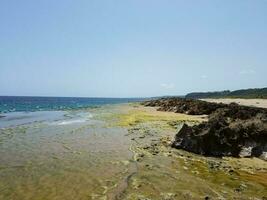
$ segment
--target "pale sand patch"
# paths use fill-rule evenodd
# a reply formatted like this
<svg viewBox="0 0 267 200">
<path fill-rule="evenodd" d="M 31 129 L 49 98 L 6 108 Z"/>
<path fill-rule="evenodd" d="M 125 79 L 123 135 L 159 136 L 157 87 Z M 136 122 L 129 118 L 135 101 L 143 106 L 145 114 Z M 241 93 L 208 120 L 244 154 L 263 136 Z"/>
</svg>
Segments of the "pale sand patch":
<svg viewBox="0 0 267 200">
<path fill-rule="evenodd" d="M 248 106 L 256 107 L 267 108 L 267 99 L 238 99 L 240 98 L 233 99 L 222 98 L 218 99 L 201 99 L 201 100 L 209 102 L 219 103 L 223 103 L 228 104 L 233 103 L 231 102 L 237 103 L 241 105 Z"/>
</svg>

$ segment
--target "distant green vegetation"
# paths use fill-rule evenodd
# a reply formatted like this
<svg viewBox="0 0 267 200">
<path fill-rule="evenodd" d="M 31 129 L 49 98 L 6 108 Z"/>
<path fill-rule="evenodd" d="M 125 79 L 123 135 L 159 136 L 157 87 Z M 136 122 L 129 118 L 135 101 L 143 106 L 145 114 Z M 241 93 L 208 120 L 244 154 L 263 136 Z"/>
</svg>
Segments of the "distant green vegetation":
<svg viewBox="0 0 267 200">
<path fill-rule="evenodd" d="M 187 94 L 185 97 L 188 98 L 198 99 L 203 98 L 249 98 L 258 98 L 267 99 L 267 88 L 257 88 L 253 89 L 246 89 L 231 91 L 227 90 L 223 91 L 209 92 L 196 92 Z"/>
<path fill-rule="evenodd" d="M 216 98 L 228 96 L 227 95 L 231 92 L 228 90 L 224 91 L 220 91 L 212 92 L 198 92 L 190 93 L 185 96 L 187 98 L 200 98 L 198 99 L 205 98 Z"/>
</svg>

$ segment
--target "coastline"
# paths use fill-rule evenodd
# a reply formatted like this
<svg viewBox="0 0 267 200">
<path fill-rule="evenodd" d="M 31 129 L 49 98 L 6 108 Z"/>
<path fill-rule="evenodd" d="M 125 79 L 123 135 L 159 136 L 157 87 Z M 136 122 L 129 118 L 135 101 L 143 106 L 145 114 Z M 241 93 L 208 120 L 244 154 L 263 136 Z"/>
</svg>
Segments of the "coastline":
<svg viewBox="0 0 267 200">
<path fill-rule="evenodd" d="M 32 193 L 36 197 L 54 199 L 78 198 L 83 199 L 119 199 L 142 200 L 210 199 L 227 199 L 231 198 L 242 199 L 256 198 L 261 199 L 267 196 L 266 188 L 267 168 L 267 162 L 256 158 L 232 158 L 228 157 L 218 158 L 204 156 L 177 149 L 171 147 L 174 137 L 183 124 L 195 125 L 207 120 L 207 115 L 190 115 L 155 110 L 158 108 L 145 107 L 139 103 L 129 103 L 123 104 L 109 105 L 82 110 L 82 115 L 77 111 L 69 111 L 65 117 L 90 116 L 89 120 L 81 123 L 58 125 L 52 127 L 48 124 L 40 122 L 1 130 L 0 144 L 10 148 L 0 148 L 2 155 L 0 169 L 0 186 L 1 192 L 0 199 L 9 199 L 16 197 L 27 200 Z M 14 174 L 17 178 L 14 182 Z"/>
</svg>

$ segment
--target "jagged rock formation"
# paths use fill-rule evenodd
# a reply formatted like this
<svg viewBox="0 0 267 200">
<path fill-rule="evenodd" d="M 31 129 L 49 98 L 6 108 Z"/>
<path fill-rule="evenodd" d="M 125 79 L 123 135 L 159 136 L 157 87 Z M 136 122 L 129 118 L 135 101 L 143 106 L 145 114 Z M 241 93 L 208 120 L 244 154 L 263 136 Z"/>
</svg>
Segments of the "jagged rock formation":
<svg viewBox="0 0 267 200">
<path fill-rule="evenodd" d="M 255 156 L 267 160 L 267 110 L 262 108 L 258 108 L 242 106 L 233 103 L 229 105 L 223 104 L 210 103 L 197 100 L 179 99 L 172 98 L 170 99 L 163 99 L 151 101 L 144 104 L 147 106 L 159 106 L 159 110 L 171 111 L 192 114 L 209 114 L 209 118 L 208 121 L 191 127 L 185 124 L 182 127 L 177 134 L 173 143 L 172 147 L 179 148 L 199 154 L 214 156 L 224 156 L 247 157 Z"/>
<path fill-rule="evenodd" d="M 179 113 L 183 113 L 193 115 L 201 115 L 205 114 L 209 115 L 210 114 L 219 108 L 223 108 L 227 106 L 224 104 L 211 103 L 203 101 L 190 99 L 176 98 L 162 98 L 164 99 L 160 99 L 144 102 L 143 105 L 148 106 L 155 107 L 159 107 L 158 110 L 161 111 L 166 111 Z"/>
</svg>

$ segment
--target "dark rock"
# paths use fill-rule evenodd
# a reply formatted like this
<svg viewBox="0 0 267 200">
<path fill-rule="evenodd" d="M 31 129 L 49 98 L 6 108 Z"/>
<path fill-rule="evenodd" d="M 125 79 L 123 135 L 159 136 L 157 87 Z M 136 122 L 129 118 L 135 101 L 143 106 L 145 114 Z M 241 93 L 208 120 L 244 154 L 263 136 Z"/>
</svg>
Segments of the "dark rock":
<svg viewBox="0 0 267 200">
<path fill-rule="evenodd" d="M 165 111 L 169 111 L 194 115 L 200 115 L 204 114 L 209 115 L 208 121 L 191 127 L 185 124 L 182 127 L 175 137 L 175 141 L 173 142 L 172 147 L 182 149 L 199 154 L 205 155 L 218 156 L 253 157 L 251 156 L 259 157 L 267 161 L 267 109 L 243 106 L 241 106 L 235 103 L 228 104 L 223 104 L 211 103 L 198 100 L 175 98 L 164 98 L 143 103 L 146 106 L 152 106 L 159 107 L 158 110 Z"/>
<path fill-rule="evenodd" d="M 215 156 L 224 156 L 249 157 L 253 156 L 258 157 L 262 157 L 262 155 L 266 155 L 267 145 L 267 124 L 264 119 L 267 119 L 265 111 L 259 111 L 258 109 L 243 107 L 236 105 L 229 105 L 229 108 L 220 108 L 210 115 L 208 122 L 204 122 L 198 125 L 190 127 L 188 125 L 184 124 L 176 136 L 172 146 L 176 148 L 180 148 L 199 154 Z"/>
<path fill-rule="evenodd" d="M 159 107 L 158 110 L 162 111 L 166 111 L 180 113 L 184 113 L 192 115 L 197 115 L 210 114 L 216 110 L 216 109 L 225 107 L 226 105 L 224 104 L 210 103 L 203 101 L 190 99 L 178 98 L 165 98 L 161 99 L 144 102 L 143 105 L 146 106 L 155 107 Z"/>
</svg>

